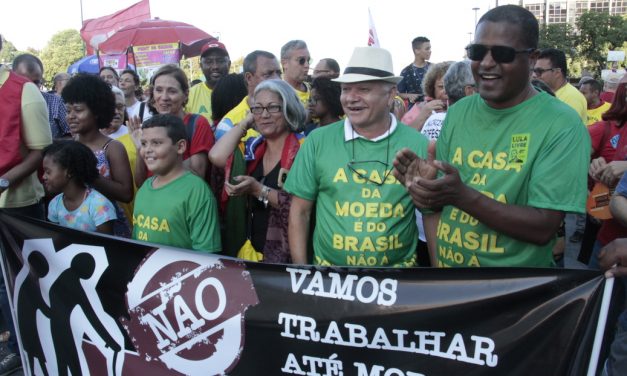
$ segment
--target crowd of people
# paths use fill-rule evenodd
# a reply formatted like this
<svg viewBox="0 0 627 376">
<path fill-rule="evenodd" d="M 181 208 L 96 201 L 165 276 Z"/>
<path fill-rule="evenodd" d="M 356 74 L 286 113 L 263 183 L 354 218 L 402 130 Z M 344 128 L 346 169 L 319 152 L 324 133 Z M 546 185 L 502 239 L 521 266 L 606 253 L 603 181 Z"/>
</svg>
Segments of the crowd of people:
<svg viewBox="0 0 627 376">
<path fill-rule="evenodd" d="M 333 58 L 322 59 L 313 67 L 307 44 L 300 39 L 287 42 L 278 55 L 257 49 L 244 57 L 242 73 L 229 73 L 232 64 L 226 45 L 214 39 L 201 49 L 200 63 L 205 80 L 191 87 L 185 72 L 175 65 L 163 65 L 152 76 L 147 90 L 142 89 L 137 72 L 103 67 L 98 76 L 57 74 L 53 92 L 39 92 L 44 67 L 37 57 L 27 54 L 17 56 L 11 67 L 0 66 L 0 206 L 6 213 L 24 215 L 83 231 L 91 231 L 192 250 L 222 254 L 259 262 L 373 267 L 550 267 L 563 266 L 565 214 L 578 216 L 572 242 L 581 242 L 580 261 L 615 275 L 626 274 L 622 261 L 627 259 L 627 178 L 622 178 L 627 168 L 627 137 L 622 137 L 627 117 L 627 77 L 602 81 L 585 76 L 576 87 L 570 83 L 564 52 L 554 49 L 538 50 L 538 22 L 530 12 L 519 6 L 494 7 L 478 21 L 474 41 L 466 47 L 466 61 L 430 63 L 431 45 L 428 37 L 416 37 L 411 44 L 416 59 L 395 76 L 390 52 L 377 47 L 357 47 L 343 71 Z M 601 221 L 585 214 L 586 197 L 596 183 L 616 190 L 611 206 L 615 218 Z M 627 372 L 627 318 L 624 314 L 605 372 L 612 376 Z M 9 351 L 0 361 L 0 374 L 20 366 L 4 281 L 0 281 L 0 308 L 10 328 Z"/>
</svg>

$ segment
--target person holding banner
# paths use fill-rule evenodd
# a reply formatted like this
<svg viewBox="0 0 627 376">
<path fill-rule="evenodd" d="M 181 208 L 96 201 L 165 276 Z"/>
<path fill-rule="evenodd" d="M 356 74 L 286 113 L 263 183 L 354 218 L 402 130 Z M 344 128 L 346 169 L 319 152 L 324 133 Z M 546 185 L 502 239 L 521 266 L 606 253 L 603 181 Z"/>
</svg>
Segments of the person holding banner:
<svg viewBox="0 0 627 376">
<path fill-rule="evenodd" d="M 597 261 L 607 278 L 615 277 L 620 278 L 624 281 L 627 276 L 627 238 L 616 238 L 600 250 Z M 619 317 L 616 331 L 609 355 L 602 372 L 602 376 L 614 376 L 624 374 L 627 369 L 627 309 Z M 622 226 L 627 227 L 627 175 L 623 175 L 610 202 L 610 208 L 615 220 L 619 222 Z"/>
<path fill-rule="evenodd" d="M 146 165 L 154 174 L 137 191 L 133 215 L 133 239 L 205 252 L 220 252 L 221 246 L 216 200 L 205 181 L 184 167 L 184 156 L 187 146 L 188 137 L 182 118 L 172 114 L 158 114 L 147 120 L 142 126 L 140 154 Z"/>
<path fill-rule="evenodd" d="M 425 228 L 433 265 L 455 267 L 506 266 L 549 267 L 554 265 L 552 250 L 558 230 L 566 212 L 583 213 L 587 194 L 586 173 L 590 150 L 590 140 L 580 118 L 570 107 L 550 95 L 536 91 L 530 83 L 529 73 L 537 57 L 539 26 L 533 14 L 523 7 L 507 5 L 490 9 L 477 24 L 474 42 L 466 48 L 479 94 L 462 99 L 449 109 L 436 145 L 436 155 L 425 160 L 406 149 L 399 152 L 394 163 L 396 177 L 406 185 L 417 207 L 433 211 L 434 216 L 425 217 Z"/>
<path fill-rule="evenodd" d="M 307 264 L 307 250 L 312 212 L 315 204 L 316 224 L 313 236 L 314 263 L 321 265 L 340 265 L 408 267 L 415 266 L 418 234 L 411 197 L 392 175 L 392 162 L 396 150 L 409 146 L 418 156 L 426 157 L 428 142 L 425 136 L 398 121 L 390 110 L 397 92 L 396 85 L 402 78 L 394 75 L 391 55 L 387 50 L 375 47 L 357 47 L 341 77 L 334 80 L 341 83 L 341 102 L 347 119 L 320 128 L 311 133 L 298 155 L 284 188 L 293 195 L 289 221 L 289 240 L 293 263 Z"/>
</svg>

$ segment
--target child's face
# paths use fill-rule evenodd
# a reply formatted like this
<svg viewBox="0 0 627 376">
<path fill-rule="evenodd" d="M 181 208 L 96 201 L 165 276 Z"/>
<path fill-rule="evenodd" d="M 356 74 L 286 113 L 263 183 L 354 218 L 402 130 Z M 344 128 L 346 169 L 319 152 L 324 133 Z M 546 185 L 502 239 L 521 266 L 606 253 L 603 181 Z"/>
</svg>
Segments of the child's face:
<svg viewBox="0 0 627 376">
<path fill-rule="evenodd" d="M 97 129 L 97 125 L 96 118 L 85 103 L 68 103 L 66 106 L 66 120 L 73 135 L 78 134 L 83 134 L 93 129 Z"/>
<path fill-rule="evenodd" d="M 140 154 L 148 168 L 156 175 L 166 175 L 182 163 L 182 158 L 186 145 L 184 140 L 180 140 L 174 144 L 168 135 L 165 127 L 153 127 L 153 128 L 142 129 Z"/>
<path fill-rule="evenodd" d="M 48 155 L 43 158 L 43 180 L 46 190 L 50 193 L 54 193 L 54 194 L 62 192 L 64 188 L 69 180 L 67 174 L 67 170 L 62 167 L 57 163 L 54 160 L 51 156 Z"/>
</svg>

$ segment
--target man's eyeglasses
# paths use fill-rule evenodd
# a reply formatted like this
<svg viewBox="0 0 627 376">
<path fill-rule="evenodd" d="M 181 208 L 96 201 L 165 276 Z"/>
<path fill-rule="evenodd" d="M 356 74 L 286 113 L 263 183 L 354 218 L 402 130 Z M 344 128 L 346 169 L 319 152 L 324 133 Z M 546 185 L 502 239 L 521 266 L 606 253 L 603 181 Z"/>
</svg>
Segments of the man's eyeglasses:
<svg viewBox="0 0 627 376">
<path fill-rule="evenodd" d="M 299 64 L 304 66 L 306 62 L 307 63 L 310 64 L 311 62 L 311 58 L 309 57 L 298 57 L 296 60 Z"/>
<path fill-rule="evenodd" d="M 534 51 L 534 48 L 530 48 L 521 50 L 517 50 L 511 47 L 505 46 L 493 46 L 489 47 L 481 44 L 469 44 L 466 48 L 468 58 L 473 61 L 481 61 L 487 54 L 489 50 L 493 60 L 497 63 L 509 63 L 513 62 L 517 54 L 524 53 L 530 53 Z"/>
<path fill-rule="evenodd" d="M 257 115 L 261 115 L 265 109 L 268 113 L 278 113 L 281 111 L 282 107 L 281 105 L 270 105 L 268 106 L 255 106 L 250 109 L 253 114 Z"/>
<path fill-rule="evenodd" d="M 543 74 L 548 71 L 553 71 L 557 68 L 534 68 L 531 70 L 536 76 L 540 76 Z"/>
</svg>

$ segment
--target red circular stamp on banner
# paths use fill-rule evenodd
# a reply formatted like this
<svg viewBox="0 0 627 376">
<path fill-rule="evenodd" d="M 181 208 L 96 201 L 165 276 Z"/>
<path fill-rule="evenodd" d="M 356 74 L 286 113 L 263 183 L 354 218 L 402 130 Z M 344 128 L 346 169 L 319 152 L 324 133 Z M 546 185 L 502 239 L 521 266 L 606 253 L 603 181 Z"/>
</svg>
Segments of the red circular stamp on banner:
<svg viewBox="0 0 627 376">
<path fill-rule="evenodd" d="M 244 314 L 248 307 L 258 304 L 258 299 L 249 273 L 241 262 L 200 254 L 177 252 L 166 249 L 158 249 L 139 266 L 132 281 L 128 284 L 127 301 L 130 318 L 123 323 L 139 354 L 148 362 L 159 361 L 170 369 L 187 375 L 204 374 L 224 374 L 233 369 L 239 360 L 244 346 Z"/>
</svg>

